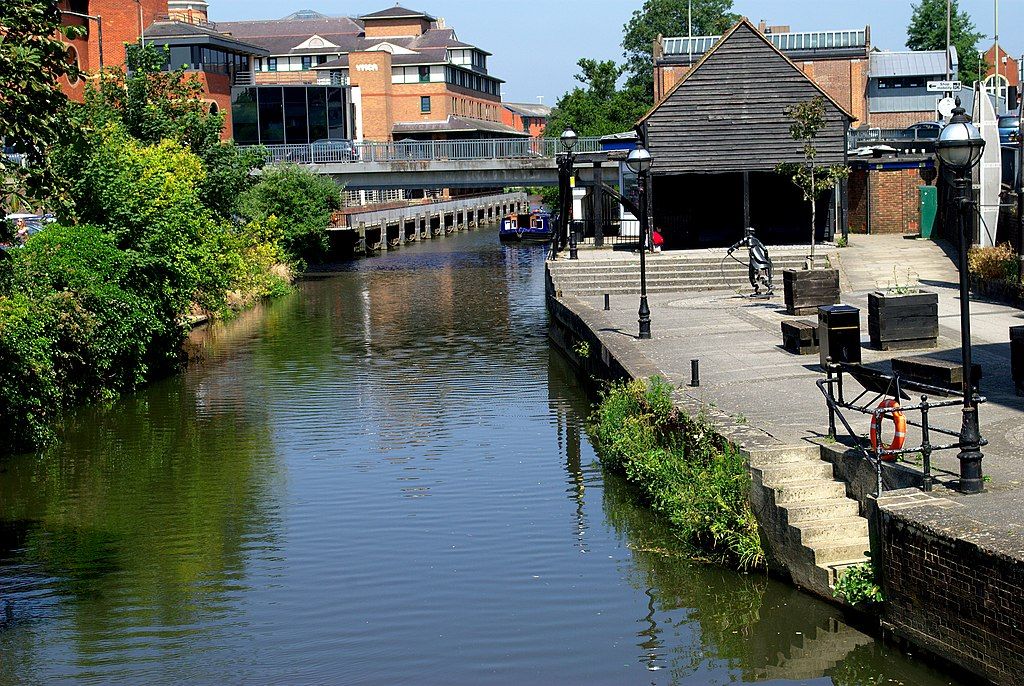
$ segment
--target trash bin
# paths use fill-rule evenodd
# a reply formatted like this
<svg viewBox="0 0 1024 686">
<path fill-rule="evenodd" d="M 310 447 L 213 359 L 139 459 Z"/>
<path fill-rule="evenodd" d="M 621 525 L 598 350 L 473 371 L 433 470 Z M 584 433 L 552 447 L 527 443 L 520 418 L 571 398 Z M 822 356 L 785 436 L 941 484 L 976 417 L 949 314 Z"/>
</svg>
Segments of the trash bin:
<svg viewBox="0 0 1024 686">
<path fill-rule="evenodd" d="M 1024 326 L 1013 326 L 1009 328 L 1010 338 L 1011 375 L 1014 383 L 1017 396 L 1024 396 Z"/>
<path fill-rule="evenodd" d="M 830 357 L 833 363 L 845 362 L 857 364 L 861 363 L 860 316 L 860 309 L 849 305 L 829 305 L 818 307 L 819 325 L 818 330 L 820 359 L 821 365 L 825 366 L 826 359 Z"/>
<path fill-rule="evenodd" d="M 937 211 L 937 188 L 934 186 L 919 186 L 919 195 L 920 231 L 921 238 L 927 239 L 931 238 Z"/>
</svg>

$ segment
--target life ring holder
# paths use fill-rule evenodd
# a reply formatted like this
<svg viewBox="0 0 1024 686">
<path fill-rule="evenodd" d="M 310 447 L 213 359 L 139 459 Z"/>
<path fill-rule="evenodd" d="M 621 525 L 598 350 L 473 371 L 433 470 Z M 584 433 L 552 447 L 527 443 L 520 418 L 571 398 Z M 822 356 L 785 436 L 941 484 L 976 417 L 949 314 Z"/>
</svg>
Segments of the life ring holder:
<svg viewBox="0 0 1024 686">
<path fill-rule="evenodd" d="M 899 403 L 893 399 L 884 399 L 877 407 L 873 414 L 870 430 L 870 439 L 872 450 L 878 456 L 880 452 L 879 445 L 882 451 L 898 450 L 903 447 L 906 438 L 907 424 L 906 418 L 900 409 Z M 890 444 L 881 443 L 882 423 L 884 418 L 888 418 L 893 421 L 895 432 L 893 440 Z M 896 461 L 896 455 L 884 455 L 880 456 L 883 461 L 890 462 Z"/>
</svg>

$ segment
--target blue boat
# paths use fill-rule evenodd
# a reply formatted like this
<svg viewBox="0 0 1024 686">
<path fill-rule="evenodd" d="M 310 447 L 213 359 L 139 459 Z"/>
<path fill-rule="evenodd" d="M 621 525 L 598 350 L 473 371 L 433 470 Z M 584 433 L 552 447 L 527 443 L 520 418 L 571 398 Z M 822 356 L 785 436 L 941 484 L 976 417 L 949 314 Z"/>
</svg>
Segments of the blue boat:
<svg viewBox="0 0 1024 686">
<path fill-rule="evenodd" d="M 501 241 L 546 241 L 552 239 L 552 224 L 551 217 L 547 212 L 539 211 L 528 213 L 511 214 L 503 219 L 499 231 L 499 237 Z"/>
</svg>

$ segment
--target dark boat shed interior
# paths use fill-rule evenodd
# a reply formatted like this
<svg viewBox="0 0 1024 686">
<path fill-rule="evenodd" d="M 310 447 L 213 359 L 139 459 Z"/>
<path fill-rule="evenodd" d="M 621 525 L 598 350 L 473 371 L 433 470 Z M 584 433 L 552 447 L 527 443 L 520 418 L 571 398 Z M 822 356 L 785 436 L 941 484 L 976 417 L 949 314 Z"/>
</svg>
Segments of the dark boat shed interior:
<svg viewBox="0 0 1024 686">
<path fill-rule="evenodd" d="M 809 243 L 810 207 L 793 181 L 774 172 L 778 162 L 803 162 L 803 143 L 792 139 L 787 108 L 821 95 L 826 107 L 826 124 L 815 140 L 817 166 L 846 162 L 846 133 L 853 118 L 744 19 L 722 37 L 638 124 L 638 133 L 653 156 L 651 193 L 654 226 L 664 235 L 666 250 L 728 246 L 742 237 L 744 227 L 750 225 L 767 245 Z M 829 238 L 846 223 L 845 185 L 822 194 L 817 203 L 817 239 Z"/>
</svg>

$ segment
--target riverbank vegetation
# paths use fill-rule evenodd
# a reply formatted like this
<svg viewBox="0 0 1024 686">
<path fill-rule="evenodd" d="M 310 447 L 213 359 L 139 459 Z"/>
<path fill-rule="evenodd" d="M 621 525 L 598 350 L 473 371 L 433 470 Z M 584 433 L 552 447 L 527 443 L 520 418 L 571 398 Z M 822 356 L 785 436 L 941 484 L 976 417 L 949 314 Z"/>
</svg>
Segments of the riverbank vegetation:
<svg viewBox="0 0 1024 686">
<path fill-rule="evenodd" d="M 52 438 L 52 420 L 74 405 L 105 400 L 175 369 L 182 363 L 182 342 L 195 316 L 225 317 L 259 300 L 288 292 L 294 265 L 323 256 L 329 213 L 341 204 L 338 187 L 296 167 L 277 169 L 260 177 L 252 173 L 262 167 L 263 155 L 220 140 L 224 115 L 208 111 L 199 82 L 182 71 L 164 72 L 164 52 L 150 48 L 129 50 L 128 74 L 109 69 L 96 85 L 88 85 L 84 104 L 64 103 L 61 115 L 66 125 L 52 140 L 41 141 L 53 184 L 45 194 L 35 193 L 34 201 L 49 208 L 59 220 L 29 239 L 24 246 L 0 253 L 0 413 L 5 429 L 0 436 L 0 453 L 37 448 Z"/>
<path fill-rule="evenodd" d="M 653 509 L 667 518 L 682 539 L 723 561 L 743 569 L 758 568 L 764 566 L 764 553 L 759 540 L 757 523 L 748 501 L 750 478 L 743 457 L 720 437 L 704 417 L 686 415 L 673 406 L 671 386 L 657 377 L 609 386 L 591 420 L 601 461 L 609 468 L 623 473 L 627 480 L 639 488 Z"/>
</svg>

